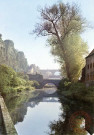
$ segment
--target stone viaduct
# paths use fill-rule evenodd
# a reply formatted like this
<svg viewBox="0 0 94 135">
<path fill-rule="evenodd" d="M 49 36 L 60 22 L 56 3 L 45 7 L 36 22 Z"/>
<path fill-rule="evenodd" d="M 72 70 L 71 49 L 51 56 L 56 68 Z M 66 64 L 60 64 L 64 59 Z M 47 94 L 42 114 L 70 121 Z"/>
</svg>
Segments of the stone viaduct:
<svg viewBox="0 0 94 135">
<path fill-rule="evenodd" d="M 39 82 L 40 86 L 40 88 L 43 88 L 45 85 L 49 83 L 53 84 L 57 87 L 58 87 L 60 80 L 61 79 L 43 79 L 43 76 L 38 74 L 34 75 L 30 74 L 28 74 L 30 80 L 35 80 Z"/>
</svg>

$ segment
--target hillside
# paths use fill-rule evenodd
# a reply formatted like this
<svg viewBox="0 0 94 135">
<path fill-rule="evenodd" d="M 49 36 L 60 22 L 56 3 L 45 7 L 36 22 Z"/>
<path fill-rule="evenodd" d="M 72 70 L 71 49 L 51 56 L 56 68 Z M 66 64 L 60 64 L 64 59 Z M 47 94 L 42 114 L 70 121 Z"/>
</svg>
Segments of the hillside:
<svg viewBox="0 0 94 135">
<path fill-rule="evenodd" d="M 26 58 L 25 57 L 23 52 L 22 51 L 18 51 L 14 48 L 14 44 L 12 40 L 4 40 L 3 42 L 2 37 L 2 36 L 0 33 L 0 64 L 4 64 L 9 66 L 13 68 L 15 71 L 20 72 L 26 72 L 28 68 L 28 63 Z"/>
</svg>

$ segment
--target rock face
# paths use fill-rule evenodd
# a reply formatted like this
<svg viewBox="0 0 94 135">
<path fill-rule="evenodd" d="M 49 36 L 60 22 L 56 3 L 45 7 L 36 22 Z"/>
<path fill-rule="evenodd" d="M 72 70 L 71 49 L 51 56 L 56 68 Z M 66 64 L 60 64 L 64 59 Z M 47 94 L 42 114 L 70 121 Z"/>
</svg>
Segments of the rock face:
<svg viewBox="0 0 94 135">
<path fill-rule="evenodd" d="M 26 72 L 28 68 L 28 66 L 27 59 L 25 57 L 23 52 L 19 51 L 18 51 L 14 48 L 14 44 L 12 40 L 7 40 L 3 41 L 1 37 L 3 36 L 0 34 L 0 64 L 5 64 L 13 68 L 15 71 L 20 72 Z"/>
</svg>

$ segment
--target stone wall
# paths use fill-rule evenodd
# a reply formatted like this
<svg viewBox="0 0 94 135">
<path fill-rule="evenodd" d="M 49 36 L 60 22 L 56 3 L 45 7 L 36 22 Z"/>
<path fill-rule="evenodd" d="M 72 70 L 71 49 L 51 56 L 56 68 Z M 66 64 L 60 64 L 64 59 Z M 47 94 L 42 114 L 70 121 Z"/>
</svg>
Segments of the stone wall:
<svg viewBox="0 0 94 135">
<path fill-rule="evenodd" d="M 43 76 L 39 74 L 34 75 L 30 74 L 28 74 L 29 78 L 29 80 L 35 80 L 39 82 L 39 83 L 42 82 L 43 82 Z"/>
<path fill-rule="evenodd" d="M 88 84 L 93 84 L 94 82 L 94 55 L 91 56 L 86 58 L 86 62 L 85 73 L 85 82 Z"/>
<path fill-rule="evenodd" d="M 2 97 L 0 95 L 0 105 L 2 116 L 3 121 L 5 129 L 6 135 L 17 135 L 17 133 L 11 118 L 9 114 L 8 110 Z"/>
</svg>

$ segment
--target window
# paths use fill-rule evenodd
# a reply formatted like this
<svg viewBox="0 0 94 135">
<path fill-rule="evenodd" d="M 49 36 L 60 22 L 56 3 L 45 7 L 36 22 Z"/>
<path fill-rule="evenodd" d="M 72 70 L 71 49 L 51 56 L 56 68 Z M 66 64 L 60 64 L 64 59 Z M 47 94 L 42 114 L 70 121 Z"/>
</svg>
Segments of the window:
<svg viewBox="0 0 94 135">
<path fill-rule="evenodd" d="M 89 63 L 87 66 L 88 70 L 89 68 Z"/>
<path fill-rule="evenodd" d="M 87 74 L 86 79 L 86 81 L 89 81 L 89 74 Z"/>
<path fill-rule="evenodd" d="M 93 64 L 93 69 L 94 67 L 94 62 Z"/>
<path fill-rule="evenodd" d="M 90 75 L 90 80 L 92 80 L 92 75 Z"/>
<path fill-rule="evenodd" d="M 92 68 L 92 62 L 90 65 L 90 68 Z"/>
</svg>

